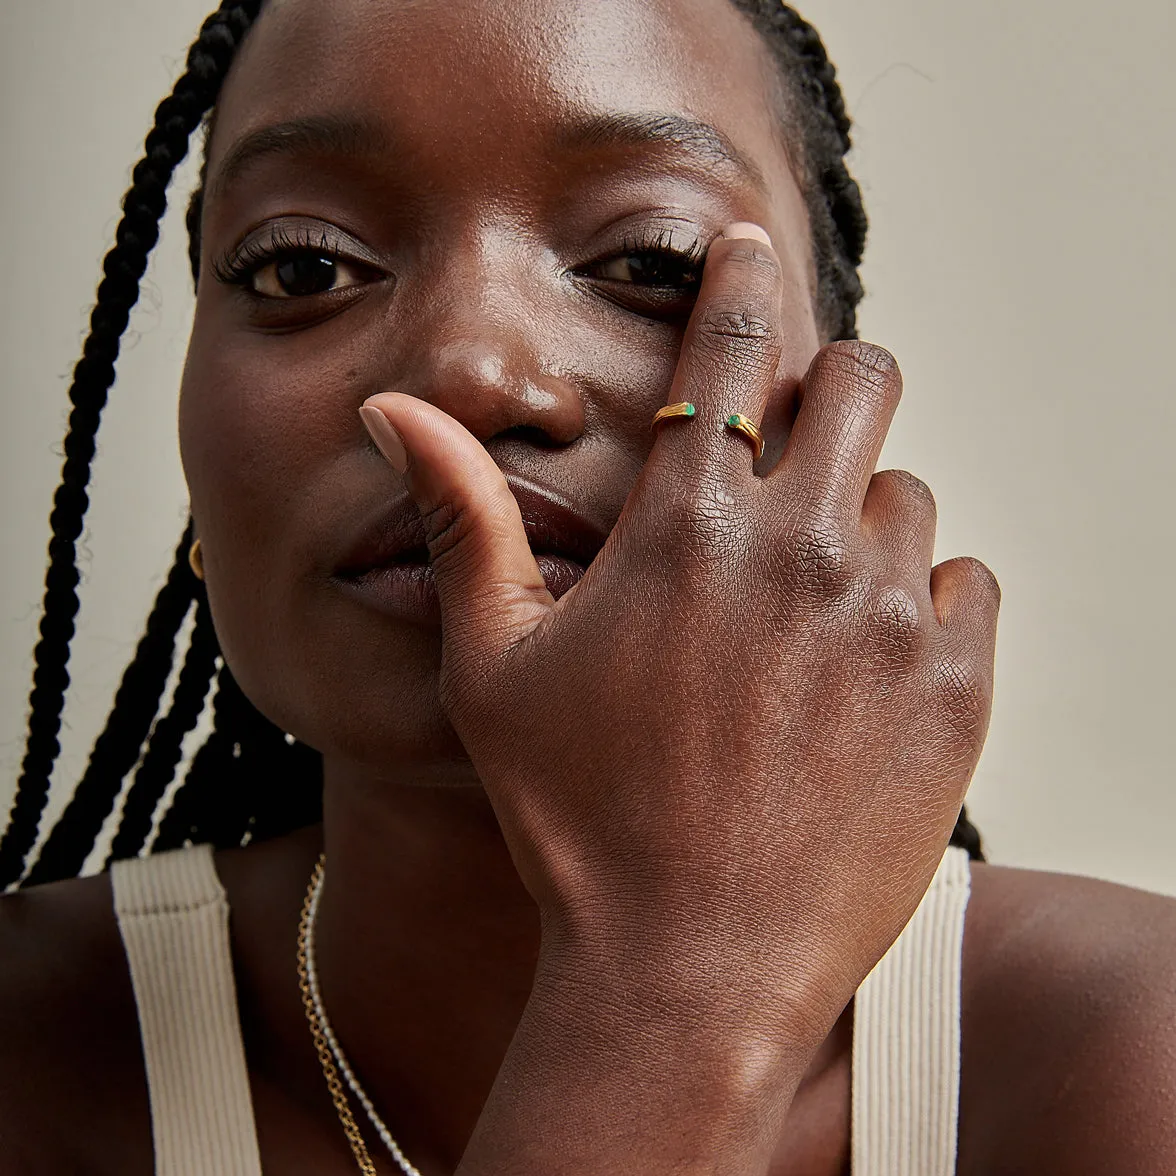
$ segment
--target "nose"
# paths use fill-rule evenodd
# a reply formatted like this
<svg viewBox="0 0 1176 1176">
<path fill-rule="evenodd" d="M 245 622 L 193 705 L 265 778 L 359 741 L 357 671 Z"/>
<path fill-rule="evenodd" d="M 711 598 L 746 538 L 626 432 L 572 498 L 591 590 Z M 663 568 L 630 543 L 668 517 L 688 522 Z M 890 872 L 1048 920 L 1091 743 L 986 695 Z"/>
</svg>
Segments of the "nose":
<svg viewBox="0 0 1176 1176">
<path fill-rule="evenodd" d="M 576 440 L 584 432 L 584 406 L 579 389 L 558 373 L 558 328 L 549 305 L 544 313 L 537 304 L 543 300 L 543 277 L 517 250 L 450 246 L 445 259 L 431 268 L 431 279 L 412 292 L 415 307 L 401 323 L 405 345 L 396 389 L 432 402 L 461 422 L 482 442 L 513 432 L 547 446 L 564 446 Z"/>
</svg>

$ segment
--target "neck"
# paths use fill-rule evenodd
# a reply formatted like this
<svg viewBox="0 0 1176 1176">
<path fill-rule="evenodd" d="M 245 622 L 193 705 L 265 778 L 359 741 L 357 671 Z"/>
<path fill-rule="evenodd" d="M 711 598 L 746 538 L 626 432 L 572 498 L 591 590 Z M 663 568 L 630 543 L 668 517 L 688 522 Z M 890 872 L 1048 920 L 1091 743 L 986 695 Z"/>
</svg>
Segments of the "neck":
<svg viewBox="0 0 1176 1176">
<path fill-rule="evenodd" d="M 449 771 L 428 782 L 383 779 L 331 762 L 326 765 L 323 842 L 328 864 L 316 928 L 317 960 L 324 1003 L 341 1044 L 367 1093 L 411 1161 L 425 1174 L 454 1171 L 491 1088 L 529 996 L 539 944 L 539 914 L 518 877 L 486 796 L 473 778 Z M 806 1124 L 837 1140 L 843 1136 L 850 1036 L 848 1014 L 816 1057 L 794 1105 Z M 305 889 L 318 840 L 307 837 L 298 852 L 298 886 Z M 282 1021 L 301 1022 L 301 1010 L 285 1008 Z M 299 1023 L 293 1037 L 305 1048 L 305 1024 Z M 282 976 L 288 968 L 283 938 Z"/>
<path fill-rule="evenodd" d="M 440 1170 L 452 1171 L 476 1122 L 529 995 L 539 943 L 539 914 L 517 875 L 484 792 L 470 779 L 425 784 L 374 780 L 337 764 L 327 765 L 323 832 L 327 868 L 316 933 L 323 998 L 337 1033 L 354 1067 L 389 1127 L 418 1167 L 432 1159 Z"/>
</svg>

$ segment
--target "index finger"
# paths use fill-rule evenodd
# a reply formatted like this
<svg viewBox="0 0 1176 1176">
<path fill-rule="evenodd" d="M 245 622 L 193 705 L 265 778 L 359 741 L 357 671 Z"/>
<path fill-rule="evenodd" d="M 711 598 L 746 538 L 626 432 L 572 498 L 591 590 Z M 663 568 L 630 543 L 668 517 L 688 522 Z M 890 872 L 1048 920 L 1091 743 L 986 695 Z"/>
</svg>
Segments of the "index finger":
<svg viewBox="0 0 1176 1176">
<path fill-rule="evenodd" d="M 675 475 L 663 465 L 688 463 L 692 470 L 715 469 L 732 483 L 752 477 L 752 444 L 726 427 L 727 419 L 737 412 L 759 424 L 774 386 L 781 355 L 780 311 L 783 281 L 781 264 L 765 230 L 756 225 L 740 222 L 728 226 L 709 248 L 699 294 L 688 325 L 668 403 L 689 402 L 695 409 L 692 426 L 662 425 L 646 468 L 657 477 Z"/>
</svg>

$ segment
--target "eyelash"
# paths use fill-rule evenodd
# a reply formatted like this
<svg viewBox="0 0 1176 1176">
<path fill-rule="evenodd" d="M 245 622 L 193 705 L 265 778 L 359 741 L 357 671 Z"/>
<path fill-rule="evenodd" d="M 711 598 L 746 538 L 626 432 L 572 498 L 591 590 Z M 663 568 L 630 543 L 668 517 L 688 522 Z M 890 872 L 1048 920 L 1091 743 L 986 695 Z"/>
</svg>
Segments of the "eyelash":
<svg viewBox="0 0 1176 1176">
<path fill-rule="evenodd" d="M 695 272 L 688 283 L 682 285 L 650 287 L 656 289 L 680 289 L 696 286 L 701 278 L 701 268 L 707 247 L 697 238 L 685 250 L 672 245 L 674 232 L 664 228 L 657 231 L 655 236 L 640 236 L 626 237 L 617 252 L 594 264 L 598 266 L 619 258 L 634 255 L 654 255 L 672 260 Z"/>
<path fill-rule="evenodd" d="M 335 262 L 352 262 L 351 258 L 330 241 L 325 229 L 316 235 L 311 229 L 302 226 L 292 231 L 282 225 L 274 225 L 268 239 L 250 238 L 213 263 L 213 275 L 224 284 L 246 287 L 255 275 L 266 266 L 300 254 L 310 254 L 328 258 Z"/>
<path fill-rule="evenodd" d="M 304 226 L 292 229 L 282 225 L 274 225 L 268 238 L 250 238 L 213 263 L 213 274 L 220 282 L 248 290 L 250 281 L 265 267 L 301 254 L 308 254 L 328 258 L 336 263 L 359 264 L 331 241 L 325 229 L 316 232 Z M 589 267 L 596 268 L 629 256 L 654 256 L 678 263 L 691 272 L 688 281 L 681 283 L 647 284 L 643 288 L 659 291 L 694 289 L 701 278 L 701 266 L 707 247 L 697 238 L 685 249 L 674 247 L 672 230 L 660 228 L 655 235 L 638 234 L 624 238 L 618 250 Z M 618 279 L 597 279 L 642 288 L 641 283 L 623 283 Z M 260 299 L 267 296 L 248 291 Z"/>
</svg>

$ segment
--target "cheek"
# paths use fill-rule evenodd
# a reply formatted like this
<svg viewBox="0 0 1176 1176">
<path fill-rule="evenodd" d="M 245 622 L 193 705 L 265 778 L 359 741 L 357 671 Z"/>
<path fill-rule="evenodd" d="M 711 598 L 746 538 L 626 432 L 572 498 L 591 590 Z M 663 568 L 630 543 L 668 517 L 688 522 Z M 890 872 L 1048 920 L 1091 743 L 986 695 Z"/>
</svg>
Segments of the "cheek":
<svg viewBox="0 0 1176 1176">
<path fill-rule="evenodd" d="M 223 332 L 201 328 L 198 321 L 189 350 L 180 399 L 180 436 L 182 459 L 200 529 L 220 530 L 230 518 L 235 530 L 253 529 L 252 539 L 263 542 L 271 531 L 270 519 L 287 511 L 320 469 L 351 442 L 358 419 L 350 419 L 370 391 L 362 385 L 368 357 L 357 334 L 351 337 L 349 345 L 315 346 L 312 332 L 297 338 Z"/>
<path fill-rule="evenodd" d="M 356 635 L 339 632 L 323 562 L 337 528 L 341 506 L 354 497 L 354 483 L 368 454 L 356 408 L 379 387 L 364 375 L 373 369 L 360 332 L 341 333 L 326 346 L 311 331 L 299 336 L 271 336 L 221 329 L 197 318 L 184 375 L 180 406 L 180 442 L 196 527 L 203 544 L 207 591 L 222 651 L 246 695 L 269 719 L 321 750 L 332 741 L 332 704 L 371 685 L 341 653 Z"/>
<path fill-rule="evenodd" d="M 585 400 L 586 433 L 608 468 L 595 470 L 589 476 L 593 485 L 608 487 L 609 496 L 618 510 L 652 445 L 653 435 L 649 425 L 653 415 L 666 401 L 672 385 L 680 351 L 683 331 L 663 324 L 623 324 L 629 329 L 614 329 L 611 338 L 592 337 L 580 353 L 589 360 L 568 374 L 571 382 L 581 389 Z"/>
</svg>

